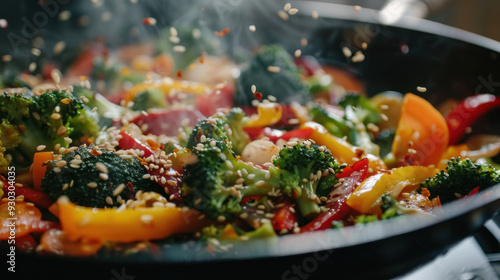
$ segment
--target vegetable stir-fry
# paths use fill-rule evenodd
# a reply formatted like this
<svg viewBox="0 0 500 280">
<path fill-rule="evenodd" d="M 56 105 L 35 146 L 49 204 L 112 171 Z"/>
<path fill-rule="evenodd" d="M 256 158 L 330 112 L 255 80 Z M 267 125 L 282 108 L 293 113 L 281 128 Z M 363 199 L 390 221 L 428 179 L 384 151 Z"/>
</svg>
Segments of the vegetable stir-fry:
<svg viewBox="0 0 500 280">
<path fill-rule="evenodd" d="M 467 130 L 478 117 L 499 104 L 497 97 L 485 93 L 470 97 L 447 113 L 441 112 L 424 98 L 427 94 L 383 92 L 370 97 L 365 93 L 363 83 L 344 70 L 321 64 L 312 56 L 291 55 L 283 47 L 276 45 L 263 46 L 243 63 L 232 62 L 229 58 L 211 56 L 204 52 L 181 63 L 178 45 L 151 56 L 137 55 L 128 63 L 113 61 L 108 52 L 84 51 L 63 75 L 55 68 L 50 76 L 19 74 L 14 83 L 2 76 L 4 88 L 0 96 L 0 192 L 1 242 L 6 244 L 14 231 L 19 248 L 51 254 L 87 256 L 129 244 L 147 243 L 151 245 L 172 242 L 178 237 L 201 241 L 214 240 L 237 241 L 352 226 L 411 215 L 431 216 L 442 204 L 471 196 L 500 182 L 500 173 L 492 159 L 500 150 L 499 137 L 490 135 L 467 138 Z M 8 227 L 11 208 L 18 222 L 13 230 Z M 465 109 L 472 118 L 460 119 Z"/>
</svg>

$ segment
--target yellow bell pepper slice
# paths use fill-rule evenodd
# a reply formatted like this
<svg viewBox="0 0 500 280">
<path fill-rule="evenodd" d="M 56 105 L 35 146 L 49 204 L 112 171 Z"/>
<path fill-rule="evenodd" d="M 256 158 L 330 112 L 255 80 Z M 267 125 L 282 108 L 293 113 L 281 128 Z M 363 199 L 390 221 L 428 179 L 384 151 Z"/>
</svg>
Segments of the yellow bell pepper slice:
<svg viewBox="0 0 500 280">
<path fill-rule="evenodd" d="M 310 138 L 316 142 L 316 144 L 325 146 L 331 152 L 333 157 L 338 161 L 350 165 L 354 164 L 358 160 L 367 157 L 369 161 L 369 174 L 373 174 L 380 170 L 388 169 L 385 163 L 378 157 L 370 154 L 366 154 L 360 149 L 352 145 L 346 141 L 329 133 L 324 126 L 315 122 L 307 122 L 302 125 L 302 128 L 312 128 L 313 130 Z"/>
<path fill-rule="evenodd" d="M 457 145 L 449 146 L 444 153 L 441 158 L 440 162 L 438 166 L 439 169 L 445 169 L 447 166 L 447 162 L 452 158 L 464 157 L 467 151 L 469 151 L 467 144 L 459 144 L 461 145 Z"/>
<path fill-rule="evenodd" d="M 137 95 L 148 90 L 161 90 L 167 97 L 171 94 L 176 90 L 183 93 L 189 93 L 198 96 L 208 93 L 212 91 L 213 87 L 207 84 L 200 83 L 191 81 L 181 80 L 175 80 L 167 77 L 157 81 L 152 82 L 148 81 L 134 85 L 127 93 L 123 98 L 126 102 L 130 102 L 134 100 L 136 95 Z"/>
<path fill-rule="evenodd" d="M 407 93 L 404 98 L 402 111 L 392 146 L 392 153 L 397 160 L 401 160 L 410 152 L 410 148 L 413 149 L 414 156 L 420 165 L 438 165 L 443 154 L 448 144 L 449 134 L 448 127 L 444 118 L 440 112 L 424 99 L 411 93 Z"/>
<path fill-rule="evenodd" d="M 417 188 L 421 182 L 425 181 L 428 177 L 433 177 L 440 169 L 420 166 L 405 166 L 393 170 L 391 174 L 381 173 L 371 176 L 361 183 L 349 197 L 346 202 L 350 207 L 361 213 L 375 213 L 380 198 L 385 194 L 389 194 L 396 199 L 403 190 L 410 191 L 409 187 L 413 187 Z"/>
<path fill-rule="evenodd" d="M 99 209 L 95 208 L 78 206 L 70 202 L 67 197 L 62 197 L 57 200 L 59 215 L 59 219 L 64 232 L 70 239 L 86 238 L 90 240 L 96 240 L 122 242 L 127 242 L 151 240 L 165 238 L 176 233 L 184 233 L 195 232 L 208 225 L 210 221 L 204 218 L 199 220 L 201 214 L 195 210 L 184 211 L 177 207 L 155 208 L 143 208 L 119 210 L 116 208 Z"/>
<path fill-rule="evenodd" d="M 257 110 L 257 115 L 252 115 L 248 124 L 245 125 L 245 127 L 260 127 L 269 126 L 274 124 L 280 121 L 283 113 L 283 109 L 281 105 L 277 103 L 270 102 L 268 103 L 259 103 Z"/>
</svg>

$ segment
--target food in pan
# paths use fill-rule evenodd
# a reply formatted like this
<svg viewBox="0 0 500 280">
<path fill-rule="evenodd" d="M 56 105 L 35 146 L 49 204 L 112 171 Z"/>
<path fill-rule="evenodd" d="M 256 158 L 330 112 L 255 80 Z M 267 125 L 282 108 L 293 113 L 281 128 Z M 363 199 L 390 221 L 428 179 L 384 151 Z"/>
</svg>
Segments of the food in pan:
<svg viewBox="0 0 500 280">
<path fill-rule="evenodd" d="M 87 256 L 119 248 L 146 250 L 181 240 L 199 240 L 207 243 L 207 250 L 214 250 L 219 241 L 232 242 L 365 224 L 410 215 L 432 216 L 443 204 L 459 199 L 474 199 L 480 191 L 499 183 L 500 177 L 494 158 L 500 149 L 499 137 L 494 135 L 468 135 L 475 120 L 500 104 L 498 97 L 485 93 L 454 101 L 454 105 L 437 109 L 426 100 L 425 88 L 415 84 L 415 93 L 384 92 L 368 97 L 361 82 L 344 70 L 321 64 L 314 57 L 296 52 L 292 55 L 280 45 L 264 45 L 241 64 L 200 51 L 188 52 L 189 46 L 171 46 L 171 50 L 150 56 L 135 53 L 136 49 L 125 47 L 118 51 L 132 57 L 128 62 L 114 61 L 109 51 L 97 51 L 92 44 L 61 74 L 54 64 L 46 63 L 43 73 L 2 76 L 2 93 L 0 97 L 0 148 L 2 243 L 13 244 L 22 250 L 53 254 Z M 200 34 L 191 30 L 189 34 L 196 40 Z M 178 34 L 172 26 L 169 33 Z"/>
</svg>

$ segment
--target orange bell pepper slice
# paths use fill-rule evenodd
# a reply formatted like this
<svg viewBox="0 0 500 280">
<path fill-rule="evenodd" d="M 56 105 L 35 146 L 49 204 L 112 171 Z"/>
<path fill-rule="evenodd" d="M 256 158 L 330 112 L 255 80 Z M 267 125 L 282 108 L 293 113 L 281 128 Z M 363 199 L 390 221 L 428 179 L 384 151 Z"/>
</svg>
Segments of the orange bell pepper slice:
<svg viewBox="0 0 500 280">
<path fill-rule="evenodd" d="M 415 158 L 420 165 L 438 165 L 445 150 L 448 145 L 449 134 L 448 127 L 444 118 L 439 111 L 432 106 L 429 102 L 422 98 L 408 92 L 403 99 L 403 106 L 392 148 L 392 153 L 397 160 L 402 160 L 409 152 L 411 147 L 413 150 Z"/>
<path fill-rule="evenodd" d="M 186 233 L 198 231 L 211 221 L 205 218 L 199 219 L 202 214 L 195 210 L 184 211 L 177 207 L 153 208 L 143 208 L 119 210 L 115 208 L 98 209 L 89 207 L 78 206 L 70 202 L 67 197 L 62 197 L 58 198 L 59 217 L 62 228 L 66 236 L 72 239 L 84 238 L 94 240 L 126 242 L 152 240 L 165 238 L 176 233 Z"/>
<path fill-rule="evenodd" d="M 393 170 L 391 174 L 384 173 L 380 173 L 372 176 L 363 181 L 349 197 L 346 203 L 352 208 L 361 213 L 374 213 L 380 198 L 385 194 L 389 193 L 392 197 L 397 198 L 403 189 L 409 191 L 408 187 L 418 187 L 420 183 L 433 176 L 439 171 L 439 169 L 419 166 L 405 166 Z"/>
</svg>

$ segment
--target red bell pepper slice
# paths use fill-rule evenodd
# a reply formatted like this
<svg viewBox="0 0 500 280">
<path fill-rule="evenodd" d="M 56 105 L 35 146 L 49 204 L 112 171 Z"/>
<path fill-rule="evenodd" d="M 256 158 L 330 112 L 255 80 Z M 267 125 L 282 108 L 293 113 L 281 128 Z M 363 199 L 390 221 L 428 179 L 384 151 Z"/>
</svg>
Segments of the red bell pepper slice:
<svg viewBox="0 0 500 280">
<path fill-rule="evenodd" d="M 146 158 L 154 154 L 153 150 L 129 134 L 129 133 L 125 131 L 121 131 L 118 133 L 122 136 L 121 137 L 119 141 L 119 147 L 122 149 L 126 150 L 133 149 L 137 149 L 144 152 L 144 157 Z"/>
<path fill-rule="evenodd" d="M 293 229 L 296 222 L 298 222 L 298 216 L 296 212 L 292 210 L 293 205 L 288 199 L 282 204 L 284 205 L 276 209 L 273 217 L 271 223 L 275 231 L 280 231 L 284 229 L 288 230 L 292 230 Z"/>
<path fill-rule="evenodd" d="M 489 111 L 500 106 L 500 98 L 490 94 L 479 94 L 467 98 L 455 107 L 445 118 L 447 123 L 450 135 L 449 136 L 449 145 L 455 145 L 462 137 L 465 133 L 466 129 L 478 119 Z"/>
<path fill-rule="evenodd" d="M 463 197 L 472 197 L 474 196 L 479 192 L 480 188 L 479 186 L 477 187 L 472 190 L 466 195 Z"/>
<path fill-rule="evenodd" d="M 48 195 L 40 191 L 35 190 L 27 186 L 23 185 L 22 187 L 16 187 L 14 191 L 16 195 L 16 196 L 23 195 L 26 201 L 28 201 L 32 202 L 39 207 L 48 208 L 52 203 Z M 8 185 L 7 181 L 4 177 L 0 175 L 0 180 L 3 184 L 3 188 L 5 192 L 8 192 Z"/>
<path fill-rule="evenodd" d="M 364 181 L 367 175 L 369 167 L 369 162 L 367 158 L 361 159 L 363 160 L 358 161 L 351 166 L 344 168 L 343 172 L 337 175 L 339 179 L 344 178 L 344 182 L 340 187 L 333 189 L 329 195 L 325 206 L 329 209 L 327 212 L 323 212 L 310 222 L 301 228 L 301 232 L 309 232 L 331 228 L 332 222 L 341 220 L 346 215 L 350 208 L 346 203 L 346 201 L 349 196 L 356 188 L 360 183 Z"/>
</svg>

